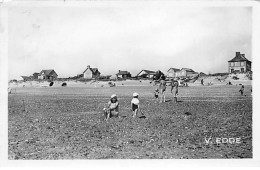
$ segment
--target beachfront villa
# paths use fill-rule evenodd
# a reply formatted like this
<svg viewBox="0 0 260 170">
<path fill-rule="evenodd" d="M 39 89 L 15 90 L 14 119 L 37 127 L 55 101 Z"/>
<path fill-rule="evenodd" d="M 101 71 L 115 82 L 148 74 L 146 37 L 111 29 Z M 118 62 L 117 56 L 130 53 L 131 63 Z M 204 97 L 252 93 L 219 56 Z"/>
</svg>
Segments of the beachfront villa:
<svg viewBox="0 0 260 170">
<path fill-rule="evenodd" d="M 198 73 L 191 69 L 187 68 L 182 68 L 181 70 L 176 73 L 177 77 L 193 77 L 198 75 Z"/>
<path fill-rule="evenodd" d="M 153 78 L 153 76 L 157 73 L 154 71 L 147 70 L 144 70 L 140 71 L 137 75 L 137 77 L 148 78 Z"/>
<path fill-rule="evenodd" d="M 249 60 L 245 58 L 245 54 L 240 54 L 240 52 L 236 52 L 236 56 L 231 60 L 228 61 L 228 72 L 231 73 L 237 72 L 240 73 L 251 71 L 251 61 L 249 61 Z"/>
<path fill-rule="evenodd" d="M 131 76 L 130 72 L 126 71 L 122 71 L 120 69 L 116 75 L 117 78 L 131 78 Z"/>
<path fill-rule="evenodd" d="M 57 73 L 52 69 L 48 70 L 43 70 L 39 73 L 38 78 L 38 79 L 47 80 L 52 80 L 58 77 Z"/>
<path fill-rule="evenodd" d="M 179 70 L 181 69 L 174 68 L 170 68 L 167 72 L 167 77 L 172 78 L 177 77 L 177 72 L 181 71 Z"/>
<path fill-rule="evenodd" d="M 86 79 L 89 79 L 96 78 L 100 77 L 100 73 L 97 68 L 91 68 L 89 64 L 86 69 L 83 73 L 84 76 L 82 76 Z"/>
<path fill-rule="evenodd" d="M 171 78 L 178 77 L 194 77 L 198 75 L 198 73 L 193 70 L 189 68 L 184 68 L 180 69 L 174 68 L 170 68 L 167 72 L 167 77 Z"/>
</svg>

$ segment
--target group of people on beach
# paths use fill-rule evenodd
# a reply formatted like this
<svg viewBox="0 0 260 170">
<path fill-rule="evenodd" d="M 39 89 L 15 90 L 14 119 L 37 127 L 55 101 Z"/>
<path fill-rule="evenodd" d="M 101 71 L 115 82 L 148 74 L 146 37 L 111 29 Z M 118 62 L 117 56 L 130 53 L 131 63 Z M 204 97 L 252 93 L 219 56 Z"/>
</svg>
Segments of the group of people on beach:
<svg viewBox="0 0 260 170">
<path fill-rule="evenodd" d="M 119 104 L 116 93 L 115 95 L 114 93 L 111 97 L 109 102 L 108 103 L 107 107 L 104 108 L 103 111 L 105 118 L 105 120 L 107 120 L 111 117 L 118 117 L 119 115 Z M 159 99 L 159 94 L 161 97 L 160 103 L 165 102 L 166 82 L 166 78 L 165 76 L 161 76 L 159 80 L 160 81 L 159 88 L 156 88 L 154 92 L 154 95 L 156 99 Z M 135 92 L 133 93 L 133 97 L 131 101 L 131 109 L 133 114 L 133 118 L 135 118 L 140 111 L 143 114 L 141 111 L 140 104 L 140 102 L 138 98 L 139 94 Z M 176 79 L 172 79 L 171 82 L 171 92 L 174 96 L 174 99 L 176 103 L 177 101 L 178 91 L 179 83 Z"/>
<path fill-rule="evenodd" d="M 111 97 L 109 102 L 108 103 L 107 107 L 103 109 L 105 118 L 105 120 L 107 120 L 111 117 L 118 117 L 119 115 L 119 104 L 116 94 L 113 94 Z M 136 117 L 139 111 L 140 111 L 139 100 L 138 98 L 139 94 L 135 92 L 134 94 L 133 92 L 133 99 L 131 101 L 131 108 L 133 113 L 133 117 Z"/>
<path fill-rule="evenodd" d="M 165 102 L 166 102 L 165 100 L 166 84 L 166 78 L 163 74 L 163 76 L 161 76 L 160 81 L 159 88 L 156 89 L 154 93 L 155 94 L 155 98 L 159 98 L 159 93 L 161 96 L 160 103 Z M 175 102 L 177 102 L 178 91 L 179 83 L 177 80 L 178 79 L 171 79 L 171 92 L 174 96 Z"/>
</svg>

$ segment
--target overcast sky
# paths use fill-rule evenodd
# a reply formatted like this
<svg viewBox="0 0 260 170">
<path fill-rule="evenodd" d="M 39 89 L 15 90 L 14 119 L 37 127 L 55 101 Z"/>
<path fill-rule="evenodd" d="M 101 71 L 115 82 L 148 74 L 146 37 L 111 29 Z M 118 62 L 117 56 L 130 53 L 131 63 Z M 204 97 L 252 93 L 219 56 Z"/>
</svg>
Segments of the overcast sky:
<svg viewBox="0 0 260 170">
<path fill-rule="evenodd" d="M 252 9 L 248 7 L 178 7 L 170 5 L 155 5 L 157 4 L 145 5 L 140 4 L 131 6 L 123 5 L 111 6 L 73 7 L 10 7 L 9 10 L 9 79 L 17 78 L 23 75 L 30 75 L 43 69 L 54 69 L 60 77 L 65 77 L 74 76 L 81 73 L 86 69 L 87 65 L 98 68 L 102 75 L 108 75 L 115 74 L 120 70 L 126 70 L 135 75 L 143 69 L 167 71 L 170 67 L 179 68 L 190 68 L 198 72 L 212 73 L 219 72 L 227 72 L 227 61 L 235 57 L 235 52 L 238 51 L 245 54 L 246 58 L 251 60 Z"/>
</svg>

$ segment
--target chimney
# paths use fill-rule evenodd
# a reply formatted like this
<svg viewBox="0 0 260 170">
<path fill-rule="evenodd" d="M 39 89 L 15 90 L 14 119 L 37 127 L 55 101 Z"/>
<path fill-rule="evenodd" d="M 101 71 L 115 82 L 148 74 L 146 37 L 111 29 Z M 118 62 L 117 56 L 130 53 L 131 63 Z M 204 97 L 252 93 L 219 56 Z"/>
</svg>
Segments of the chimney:
<svg viewBox="0 0 260 170">
<path fill-rule="evenodd" d="M 120 69 L 119 72 L 120 74 Z"/>
<path fill-rule="evenodd" d="M 240 56 L 240 52 L 236 52 L 236 57 Z"/>
<path fill-rule="evenodd" d="M 87 68 L 90 68 L 90 65 L 87 65 Z"/>
</svg>

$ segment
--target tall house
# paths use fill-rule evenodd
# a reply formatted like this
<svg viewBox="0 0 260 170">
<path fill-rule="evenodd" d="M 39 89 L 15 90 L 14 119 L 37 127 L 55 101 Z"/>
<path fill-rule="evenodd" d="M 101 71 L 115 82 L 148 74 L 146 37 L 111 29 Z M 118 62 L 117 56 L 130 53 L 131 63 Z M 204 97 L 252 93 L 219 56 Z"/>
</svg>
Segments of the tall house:
<svg viewBox="0 0 260 170">
<path fill-rule="evenodd" d="M 233 73 L 236 72 L 241 73 L 249 71 L 251 71 L 251 61 L 249 61 L 249 60 L 245 58 L 245 54 L 240 54 L 240 52 L 236 52 L 236 55 L 232 60 L 228 61 L 228 71 L 229 73 Z"/>
<path fill-rule="evenodd" d="M 100 73 L 98 69 L 99 68 L 91 68 L 89 64 L 86 69 L 83 73 L 85 79 L 89 79 L 96 78 L 100 77 Z"/>
</svg>

